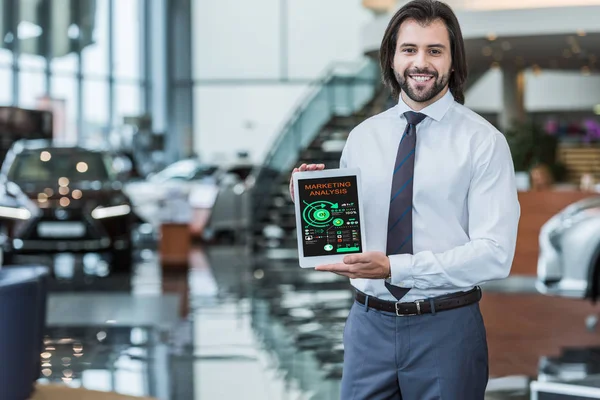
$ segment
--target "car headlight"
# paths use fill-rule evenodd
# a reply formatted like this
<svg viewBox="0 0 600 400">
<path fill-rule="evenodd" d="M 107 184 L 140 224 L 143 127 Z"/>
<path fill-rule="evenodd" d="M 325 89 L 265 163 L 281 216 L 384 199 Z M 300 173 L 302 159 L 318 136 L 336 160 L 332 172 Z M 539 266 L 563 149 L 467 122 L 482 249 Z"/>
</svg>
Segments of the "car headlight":
<svg viewBox="0 0 600 400">
<path fill-rule="evenodd" d="M 0 206 L 0 217 L 22 220 L 26 220 L 30 219 L 32 215 L 30 211 L 26 208 L 20 207 L 12 207 Z"/>
<path fill-rule="evenodd" d="M 102 219 L 115 217 L 127 215 L 131 212 L 131 207 L 126 204 L 122 205 L 107 207 L 100 207 L 102 206 L 97 207 L 92 211 L 91 216 L 95 219 Z"/>
</svg>

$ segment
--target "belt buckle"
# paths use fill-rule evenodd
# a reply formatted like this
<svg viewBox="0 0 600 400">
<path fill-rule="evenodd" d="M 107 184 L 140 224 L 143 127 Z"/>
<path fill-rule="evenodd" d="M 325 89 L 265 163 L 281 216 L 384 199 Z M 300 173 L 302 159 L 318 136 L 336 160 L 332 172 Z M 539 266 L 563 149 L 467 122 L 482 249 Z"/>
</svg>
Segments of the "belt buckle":
<svg viewBox="0 0 600 400">
<path fill-rule="evenodd" d="M 415 300 L 414 302 L 417 308 L 417 313 L 404 314 L 400 314 L 399 305 L 401 302 L 399 301 L 395 303 L 395 305 L 396 315 L 400 317 L 407 316 L 411 316 L 420 315 L 422 314 L 421 309 L 420 303 L 422 303 L 425 301 L 423 300 Z"/>
</svg>

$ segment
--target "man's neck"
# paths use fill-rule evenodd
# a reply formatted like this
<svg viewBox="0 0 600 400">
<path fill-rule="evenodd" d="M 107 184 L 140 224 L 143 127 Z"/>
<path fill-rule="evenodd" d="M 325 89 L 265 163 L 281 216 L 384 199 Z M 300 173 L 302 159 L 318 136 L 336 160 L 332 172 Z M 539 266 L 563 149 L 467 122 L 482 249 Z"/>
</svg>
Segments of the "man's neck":
<svg viewBox="0 0 600 400">
<path fill-rule="evenodd" d="M 440 93 L 433 98 L 427 101 L 423 102 L 417 102 L 413 100 L 402 91 L 400 95 L 403 101 L 414 111 L 418 112 L 442 98 L 447 92 L 449 89 L 447 85 Z"/>
</svg>

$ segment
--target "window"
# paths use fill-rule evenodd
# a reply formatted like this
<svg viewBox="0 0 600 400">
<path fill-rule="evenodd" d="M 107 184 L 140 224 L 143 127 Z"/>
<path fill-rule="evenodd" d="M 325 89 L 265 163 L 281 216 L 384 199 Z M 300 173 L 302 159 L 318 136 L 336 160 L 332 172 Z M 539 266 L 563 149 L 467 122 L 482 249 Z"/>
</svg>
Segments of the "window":
<svg viewBox="0 0 600 400">
<path fill-rule="evenodd" d="M 108 14 L 109 12 L 109 0 L 96 0 L 96 4 L 94 16 L 94 22 L 92 34 L 92 44 L 88 45 L 82 50 L 83 64 L 83 69 L 82 73 L 87 76 L 108 76 L 109 42 Z"/>
<path fill-rule="evenodd" d="M 141 103 L 141 89 L 139 84 L 128 84 L 118 83 L 115 88 L 115 114 L 114 123 L 117 127 L 123 123 L 123 117 L 130 116 L 136 116 L 140 114 L 142 110 Z"/>
<path fill-rule="evenodd" d="M 19 18 L 17 26 L 17 36 L 19 41 L 20 55 L 19 63 L 21 68 L 28 69 L 44 69 L 46 65 L 45 52 L 45 39 L 50 32 L 44 32 L 44 21 L 41 20 L 44 2 L 19 1 Z"/>
<path fill-rule="evenodd" d="M 0 68 L 8 65 L 12 64 L 13 59 L 11 50 L 7 47 L 12 43 L 14 39 L 14 35 L 8 31 L 9 27 L 7 26 L 8 20 L 7 18 L 3 18 L 8 9 L 8 0 L 0 0 L 0 37 Z M 3 83 L 2 78 L 0 78 L 0 83 Z M 4 94 L 0 94 L 1 97 Z"/>
<path fill-rule="evenodd" d="M 83 86 L 83 110 L 84 130 L 82 133 L 83 144 L 91 146 L 104 143 L 104 140 L 108 132 L 109 110 L 109 90 L 108 81 L 102 80 L 85 80 Z"/>
<path fill-rule="evenodd" d="M 51 83 L 51 91 L 53 102 L 52 106 L 54 129 L 54 138 L 59 139 L 68 143 L 76 143 L 77 139 L 77 82 L 74 76 L 53 76 Z"/>
<path fill-rule="evenodd" d="M 140 14 L 142 10 L 139 6 L 139 0 L 119 0 L 114 2 L 113 18 L 114 34 L 114 73 L 117 78 L 129 78 L 138 79 L 140 76 L 140 28 Z"/>
<path fill-rule="evenodd" d="M 77 70 L 77 56 L 75 53 L 71 53 L 60 57 L 53 58 L 51 62 L 51 69 L 52 73 L 62 74 L 63 75 L 67 74 L 74 75 Z"/>
<path fill-rule="evenodd" d="M 97 143 L 104 145 L 110 131 L 122 125 L 124 116 L 138 116 L 143 113 L 145 103 L 142 97 L 147 83 L 142 73 L 142 57 L 145 38 L 142 34 L 146 15 L 144 6 L 149 0 L 0 0 L 0 106 L 13 106 L 29 109 L 52 110 L 54 137 L 71 144 L 81 142 L 91 146 Z"/>
<path fill-rule="evenodd" d="M 21 71 L 19 77 L 19 107 L 31 109 L 36 109 L 38 102 L 45 94 L 46 75 L 41 71 Z"/>
<path fill-rule="evenodd" d="M 12 71 L 8 68 L 4 68 L 0 66 L 0 88 L 2 88 L 0 91 L 0 106 L 12 105 L 12 93 L 13 89 L 12 82 Z"/>
</svg>

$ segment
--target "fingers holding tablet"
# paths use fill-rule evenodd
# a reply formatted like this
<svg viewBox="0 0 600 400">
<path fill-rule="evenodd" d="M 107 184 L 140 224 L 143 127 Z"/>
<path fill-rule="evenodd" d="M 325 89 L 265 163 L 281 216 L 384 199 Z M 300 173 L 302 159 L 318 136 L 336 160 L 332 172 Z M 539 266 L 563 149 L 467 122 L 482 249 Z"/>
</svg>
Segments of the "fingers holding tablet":
<svg viewBox="0 0 600 400">
<path fill-rule="evenodd" d="M 303 163 L 300 167 L 294 168 L 291 175 L 289 185 L 289 191 L 292 202 L 296 201 L 295 200 L 294 197 L 293 178 L 293 174 L 297 172 L 311 171 L 324 170 L 326 165 L 322 164 L 309 164 Z"/>
</svg>

